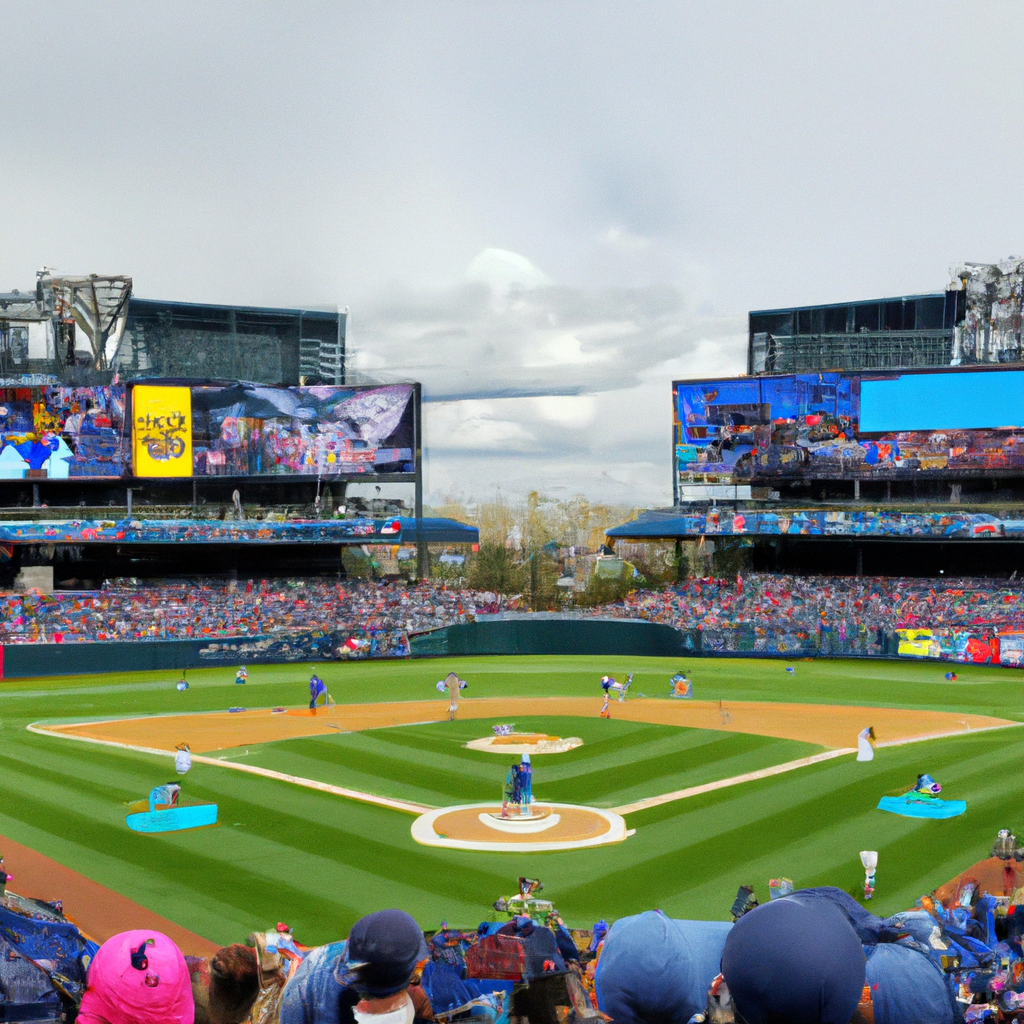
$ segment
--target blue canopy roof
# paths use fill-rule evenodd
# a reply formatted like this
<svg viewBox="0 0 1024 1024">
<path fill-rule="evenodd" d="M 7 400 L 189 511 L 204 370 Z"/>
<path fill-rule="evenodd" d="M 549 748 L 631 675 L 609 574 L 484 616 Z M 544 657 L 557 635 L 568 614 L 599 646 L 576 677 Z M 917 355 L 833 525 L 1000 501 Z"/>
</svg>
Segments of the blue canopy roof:
<svg viewBox="0 0 1024 1024">
<path fill-rule="evenodd" d="M 184 542 L 194 544 L 334 544 L 408 544 L 417 542 L 416 520 L 411 517 L 394 517 L 376 520 L 365 518 L 270 522 L 255 520 L 196 520 L 188 519 L 0 521 L 0 544 L 74 543 L 165 544 Z M 422 540 L 428 543 L 455 543 L 478 544 L 479 529 L 450 519 L 422 518 Z"/>
<path fill-rule="evenodd" d="M 636 519 L 606 531 L 606 536 L 613 538 L 659 539 L 689 536 L 693 534 L 692 522 L 687 524 L 687 517 L 674 508 L 664 510 L 652 510 L 641 513 Z"/>
<path fill-rule="evenodd" d="M 768 509 L 723 506 L 651 510 L 643 513 L 634 520 L 605 531 L 608 538 L 655 539 L 694 538 L 705 536 L 753 537 L 760 535 L 816 536 L 869 538 L 946 539 L 1020 539 L 1024 534 L 1024 520 L 1003 518 L 989 513 L 960 511 L 906 511 L 854 508 L 797 508 L 778 506 Z"/>
<path fill-rule="evenodd" d="M 417 543 L 419 538 L 428 543 L 456 543 L 479 544 L 479 531 L 477 527 L 471 526 L 452 519 L 444 518 L 425 517 L 420 520 L 422 531 L 422 538 L 417 534 L 416 519 L 412 517 L 398 517 L 401 524 L 401 543 Z"/>
</svg>

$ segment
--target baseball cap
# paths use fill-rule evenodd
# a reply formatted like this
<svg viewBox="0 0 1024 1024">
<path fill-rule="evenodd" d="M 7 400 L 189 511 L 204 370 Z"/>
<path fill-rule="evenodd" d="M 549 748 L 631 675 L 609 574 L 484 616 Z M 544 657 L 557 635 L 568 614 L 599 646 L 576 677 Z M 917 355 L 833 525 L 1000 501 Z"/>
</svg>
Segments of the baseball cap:
<svg viewBox="0 0 1024 1024">
<path fill-rule="evenodd" d="M 866 968 L 864 950 L 846 915 L 830 901 L 802 902 L 793 896 L 762 905 L 744 915 L 732 928 L 725 942 L 720 966 L 739 1015 L 749 1024 L 847 1024 L 857 1008 L 864 984 Z"/>
<path fill-rule="evenodd" d="M 351 987 L 367 998 L 383 998 L 396 993 L 408 986 L 417 963 L 427 958 L 428 954 L 422 931 L 411 916 L 401 910 L 391 909 L 376 912 L 361 918 L 353 927 L 348 940 L 348 963 Z"/>
</svg>

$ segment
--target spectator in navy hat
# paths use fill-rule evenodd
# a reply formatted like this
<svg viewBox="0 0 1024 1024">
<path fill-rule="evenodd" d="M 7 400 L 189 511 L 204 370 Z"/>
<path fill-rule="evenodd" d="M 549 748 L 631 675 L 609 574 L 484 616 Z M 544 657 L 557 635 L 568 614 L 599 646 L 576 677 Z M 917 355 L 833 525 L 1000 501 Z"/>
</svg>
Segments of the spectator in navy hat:
<svg viewBox="0 0 1024 1024">
<path fill-rule="evenodd" d="M 786 897 L 761 906 L 742 916 L 726 937 L 721 963 L 722 974 L 733 1003 L 736 1020 L 749 1024 L 849 1024 L 858 1007 L 865 985 L 865 955 L 853 926 L 840 908 L 829 900 L 803 901 Z"/>
<path fill-rule="evenodd" d="M 423 934 L 411 916 L 400 910 L 385 910 L 370 914 L 356 922 L 347 941 L 320 947 L 307 956 L 285 989 L 280 1014 L 280 1024 L 407 1024 L 432 1018 L 429 1005 L 422 1000 L 415 1005 L 410 986 L 417 965 L 428 956 Z"/>
</svg>

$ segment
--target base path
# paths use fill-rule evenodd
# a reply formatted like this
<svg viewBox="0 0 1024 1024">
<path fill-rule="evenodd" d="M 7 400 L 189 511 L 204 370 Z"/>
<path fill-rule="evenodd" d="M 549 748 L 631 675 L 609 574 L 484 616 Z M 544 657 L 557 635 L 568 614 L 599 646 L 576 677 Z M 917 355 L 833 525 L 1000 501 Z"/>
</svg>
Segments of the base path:
<svg viewBox="0 0 1024 1024">
<path fill-rule="evenodd" d="M 906 709 L 814 704 L 731 702 L 704 701 L 636 698 L 611 704 L 612 719 L 761 735 L 807 742 L 834 749 L 852 747 L 860 730 L 872 725 L 880 745 L 954 735 L 977 730 L 1021 724 L 989 716 Z M 33 727 L 80 737 L 171 751 L 181 742 L 187 742 L 195 754 L 294 738 L 446 720 L 448 702 L 430 701 L 336 705 L 313 712 L 302 708 L 274 714 L 269 709 L 160 716 Z M 477 698 L 461 700 L 457 716 L 461 720 L 537 716 L 598 717 L 602 697 L 588 698 Z"/>
<path fill-rule="evenodd" d="M 171 937 L 185 955 L 211 956 L 220 946 L 189 931 L 122 895 L 90 879 L 52 859 L 6 837 L 0 835 L 0 852 L 4 854 L 5 868 L 12 876 L 9 889 L 21 896 L 46 901 L 62 901 L 65 913 L 90 937 L 99 943 L 122 931 L 134 929 L 152 929 Z"/>
</svg>

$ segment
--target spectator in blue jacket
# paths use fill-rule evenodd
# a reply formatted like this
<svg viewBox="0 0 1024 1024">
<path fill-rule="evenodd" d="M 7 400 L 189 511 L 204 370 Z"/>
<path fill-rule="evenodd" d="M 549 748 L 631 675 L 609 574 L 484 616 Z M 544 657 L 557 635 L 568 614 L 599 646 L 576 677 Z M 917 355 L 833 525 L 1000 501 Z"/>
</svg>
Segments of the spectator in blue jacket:
<svg viewBox="0 0 1024 1024">
<path fill-rule="evenodd" d="M 412 1024 L 419 1019 L 409 989 L 417 964 L 427 958 L 428 954 L 422 931 L 410 915 L 395 909 L 375 912 L 356 922 L 347 941 L 334 943 L 315 949 L 303 962 L 285 988 L 280 1015 L 280 1024 Z"/>
</svg>

